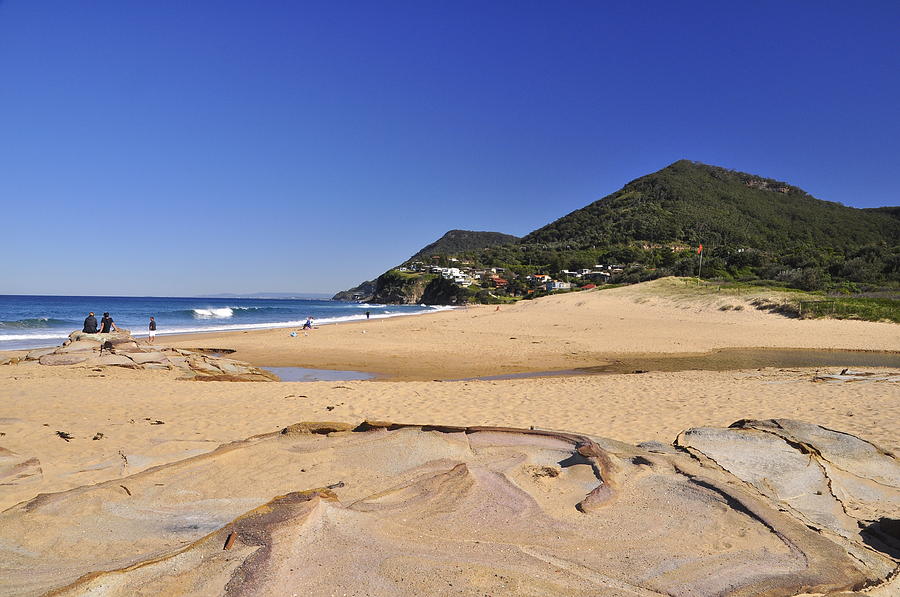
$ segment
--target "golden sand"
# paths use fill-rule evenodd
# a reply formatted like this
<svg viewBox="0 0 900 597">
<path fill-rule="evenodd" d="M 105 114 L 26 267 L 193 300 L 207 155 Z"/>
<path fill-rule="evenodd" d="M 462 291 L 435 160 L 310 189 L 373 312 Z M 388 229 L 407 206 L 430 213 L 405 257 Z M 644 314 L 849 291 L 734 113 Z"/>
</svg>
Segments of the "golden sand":
<svg viewBox="0 0 900 597">
<path fill-rule="evenodd" d="M 287 329 L 161 338 L 158 344 L 236 349 L 232 357 L 263 366 L 298 366 L 371 371 L 389 376 L 386 382 L 244 383 L 183 381 L 175 372 L 40 366 L 29 362 L 0 368 L 0 447 L 15 453 L 0 460 L 12 465 L 35 457 L 42 472 L 12 485 L 0 486 L 0 508 L 43 492 L 57 491 L 122 476 L 303 420 L 359 421 L 363 418 L 433 424 L 531 426 L 599 435 L 633 443 L 649 439 L 670 443 L 679 431 L 695 426 L 725 426 L 741 418 L 797 418 L 857 434 L 893 451 L 900 449 L 900 390 L 895 383 L 816 383 L 814 369 L 656 372 L 633 375 L 599 375 L 491 381 L 430 381 L 528 371 L 546 371 L 599 365 L 621 355 L 698 352 L 727 347 L 775 347 L 897 350 L 900 346 L 900 328 L 894 324 L 853 321 L 791 319 L 751 309 L 720 311 L 721 303 L 737 304 L 736 297 L 684 297 L 670 288 L 675 282 L 664 280 L 652 284 L 551 297 L 502 307 L 482 306 L 428 315 L 325 326 L 291 338 Z M 66 442 L 56 431 L 74 436 Z"/>
</svg>

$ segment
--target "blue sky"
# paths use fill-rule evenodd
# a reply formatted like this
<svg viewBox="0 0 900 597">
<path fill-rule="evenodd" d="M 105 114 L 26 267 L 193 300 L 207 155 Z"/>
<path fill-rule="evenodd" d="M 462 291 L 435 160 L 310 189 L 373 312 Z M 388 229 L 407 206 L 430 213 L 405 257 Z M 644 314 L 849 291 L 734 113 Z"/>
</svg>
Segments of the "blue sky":
<svg viewBox="0 0 900 597">
<path fill-rule="evenodd" d="M 163 295 L 267 291 L 331 292 L 375 276 L 454 227 L 522 235 L 683 157 L 785 180 L 825 199 L 859 207 L 898 205 L 897 178 L 900 167 L 900 6 L 899 2 L 480 2 L 171 2 L 0 0 L 0 198 L 7 214 L 0 242 L 0 293 Z"/>
</svg>

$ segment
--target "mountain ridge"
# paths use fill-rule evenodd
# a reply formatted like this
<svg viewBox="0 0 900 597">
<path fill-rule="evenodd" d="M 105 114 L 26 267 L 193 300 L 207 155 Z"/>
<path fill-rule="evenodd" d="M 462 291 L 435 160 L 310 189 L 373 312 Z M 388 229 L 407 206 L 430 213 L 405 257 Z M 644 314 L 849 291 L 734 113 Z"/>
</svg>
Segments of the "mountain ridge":
<svg viewBox="0 0 900 597">
<path fill-rule="evenodd" d="M 508 273 L 509 290 L 523 292 L 528 289 L 514 279 L 536 273 L 556 275 L 573 270 L 589 269 L 603 263 L 622 265 L 609 280 L 628 283 L 668 275 L 697 275 L 695 247 L 704 244 L 704 273 L 714 278 L 750 280 L 766 278 L 809 291 L 841 285 L 852 293 L 858 284 L 900 286 L 900 205 L 861 209 L 815 198 L 801 188 L 779 180 L 688 160 L 679 160 L 662 169 L 630 181 L 618 190 L 554 220 L 521 238 L 489 232 L 495 242 L 507 237 L 515 240 L 487 245 L 441 242 L 457 230 L 449 232 L 400 265 L 408 267 L 416 261 L 432 266 L 434 260 L 448 266 L 448 256 L 473 265 L 476 271 L 500 267 Z M 377 284 L 390 281 L 394 297 L 398 286 L 413 285 L 408 273 L 391 269 L 375 281 L 374 300 L 378 298 Z M 443 287 L 439 296 L 462 300 L 464 292 L 450 293 Z"/>
</svg>

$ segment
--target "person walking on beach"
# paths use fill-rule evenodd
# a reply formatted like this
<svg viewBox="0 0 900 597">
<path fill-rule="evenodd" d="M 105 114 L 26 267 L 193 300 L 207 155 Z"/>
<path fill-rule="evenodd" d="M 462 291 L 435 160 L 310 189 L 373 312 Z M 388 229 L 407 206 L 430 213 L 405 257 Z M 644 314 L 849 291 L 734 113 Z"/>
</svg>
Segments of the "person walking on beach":
<svg viewBox="0 0 900 597">
<path fill-rule="evenodd" d="M 365 313 L 367 321 L 370 317 L 370 311 L 367 310 Z"/>
<path fill-rule="evenodd" d="M 156 334 L 157 325 L 153 316 L 150 316 L 149 323 L 149 330 L 148 343 L 153 344 Z"/>
<path fill-rule="evenodd" d="M 98 324 L 93 312 L 90 312 L 84 321 L 83 332 L 86 333 L 97 333 L 98 329 Z"/>
<path fill-rule="evenodd" d="M 113 320 L 110 316 L 108 312 L 104 312 L 103 316 L 100 323 L 101 325 L 100 333 L 110 333 L 110 331 L 118 331 L 116 326 Z"/>
<path fill-rule="evenodd" d="M 313 328 L 313 319 L 312 317 L 308 317 L 302 328 L 304 330 Z"/>
</svg>

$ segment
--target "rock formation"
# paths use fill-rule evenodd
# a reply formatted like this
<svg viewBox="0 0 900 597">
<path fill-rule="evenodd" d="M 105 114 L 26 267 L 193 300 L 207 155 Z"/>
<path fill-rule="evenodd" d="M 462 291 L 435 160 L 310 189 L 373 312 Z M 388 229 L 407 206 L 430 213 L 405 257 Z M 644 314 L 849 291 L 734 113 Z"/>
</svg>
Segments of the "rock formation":
<svg viewBox="0 0 900 597">
<path fill-rule="evenodd" d="M 740 421 L 728 429 L 691 429 L 680 434 L 674 446 L 651 444 L 636 447 L 606 439 L 561 432 L 501 428 L 418 426 L 383 423 L 303 423 L 121 479 L 34 498 L 0 513 L 0 594 L 109 595 L 511 595 L 712 596 L 862 595 L 886 597 L 899 594 L 897 515 L 900 510 L 900 467 L 893 456 L 858 438 L 799 421 Z"/>
<path fill-rule="evenodd" d="M 108 334 L 89 334 L 77 331 L 71 333 L 68 339 L 60 347 L 31 350 L 25 357 L 25 361 L 36 361 L 45 366 L 76 365 L 86 367 L 123 367 L 133 369 L 153 369 L 176 370 L 197 379 L 237 381 L 272 381 L 278 379 L 274 374 L 240 361 L 194 351 L 140 343 L 125 328 Z"/>
</svg>

